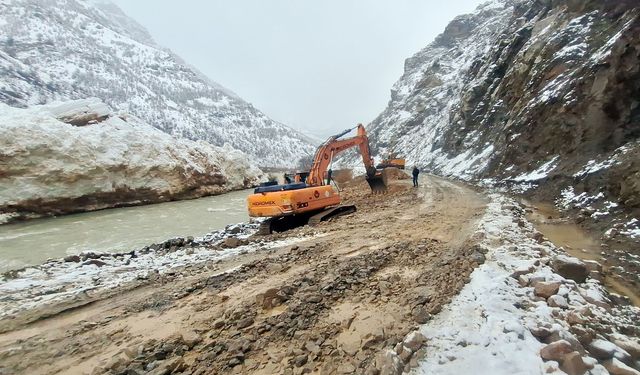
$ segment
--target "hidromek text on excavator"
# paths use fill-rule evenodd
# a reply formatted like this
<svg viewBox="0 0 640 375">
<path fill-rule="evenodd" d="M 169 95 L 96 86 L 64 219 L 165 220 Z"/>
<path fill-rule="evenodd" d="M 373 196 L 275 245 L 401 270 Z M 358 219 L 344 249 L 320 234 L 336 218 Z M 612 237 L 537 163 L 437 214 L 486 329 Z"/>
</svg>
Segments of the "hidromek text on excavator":
<svg viewBox="0 0 640 375">
<path fill-rule="evenodd" d="M 268 218 L 262 224 L 260 234 L 284 231 L 302 225 L 308 224 L 312 225 L 322 221 L 326 221 L 339 216 L 355 212 L 357 207 L 350 205 L 341 205 L 341 198 L 339 192 L 331 186 L 328 171 L 334 159 L 339 153 L 357 146 L 367 173 L 366 179 L 374 193 L 381 193 L 386 191 L 386 181 L 384 172 L 376 169 L 371 154 L 367 134 L 363 125 L 359 124 L 356 128 L 358 133 L 354 136 L 349 138 L 342 138 L 355 128 L 350 128 L 339 134 L 331 137 L 318 148 L 315 154 L 311 170 L 307 173 L 297 173 L 296 182 L 283 184 L 271 183 L 266 183 L 255 189 L 254 193 L 247 198 L 249 214 L 252 217 L 259 217 Z"/>
</svg>

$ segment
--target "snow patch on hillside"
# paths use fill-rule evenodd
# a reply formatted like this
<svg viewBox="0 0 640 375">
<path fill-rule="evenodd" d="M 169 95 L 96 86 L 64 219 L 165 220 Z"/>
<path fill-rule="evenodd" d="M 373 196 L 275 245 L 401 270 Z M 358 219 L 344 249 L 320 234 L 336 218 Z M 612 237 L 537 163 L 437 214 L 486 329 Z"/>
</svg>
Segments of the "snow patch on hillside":
<svg viewBox="0 0 640 375">
<path fill-rule="evenodd" d="M 96 97 L 117 110 L 123 110 L 168 133 L 193 140 L 203 140 L 219 146 L 229 143 L 232 147 L 245 152 L 259 165 L 274 167 L 293 167 L 300 158 L 312 153 L 315 149 L 302 134 L 271 119 L 235 94 L 209 79 L 170 51 L 157 45 L 142 26 L 124 14 L 116 5 L 106 0 L 4 0 L 0 5 L 0 101 L 10 105 L 23 107 L 42 104 L 58 100 L 70 100 Z"/>
</svg>

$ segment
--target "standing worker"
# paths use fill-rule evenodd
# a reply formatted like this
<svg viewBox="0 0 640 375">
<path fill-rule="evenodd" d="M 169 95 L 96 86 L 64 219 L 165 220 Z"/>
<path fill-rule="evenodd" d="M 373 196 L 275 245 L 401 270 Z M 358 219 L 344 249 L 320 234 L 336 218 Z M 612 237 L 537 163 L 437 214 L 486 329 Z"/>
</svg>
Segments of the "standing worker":
<svg viewBox="0 0 640 375">
<path fill-rule="evenodd" d="M 418 179 L 420 171 L 417 166 L 414 166 L 412 173 L 413 177 L 413 185 L 414 187 L 418 187 Z"/>
</svg>

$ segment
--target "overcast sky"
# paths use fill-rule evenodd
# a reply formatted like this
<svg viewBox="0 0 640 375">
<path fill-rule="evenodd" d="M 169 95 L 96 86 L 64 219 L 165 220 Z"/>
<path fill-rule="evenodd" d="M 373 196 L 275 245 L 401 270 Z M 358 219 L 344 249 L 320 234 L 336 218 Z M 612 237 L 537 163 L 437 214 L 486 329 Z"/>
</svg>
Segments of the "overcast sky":
<svg viewBox="0 0 640 375">
<path fill-rule="evenodd" d="M 147 28 L 158 43 L 169 48 L 217 82 L 229 88 L 274 119 L 291 126 L 323 137 L 361 122 L 368 123 L 384 109 L 389 99 L 391 86 L 402 74 L 404 60 L 433 40 L 453 17 L 473 10 L 482 0 L 312 0 L 113 0 L 127 13 Z"/>
</svg>

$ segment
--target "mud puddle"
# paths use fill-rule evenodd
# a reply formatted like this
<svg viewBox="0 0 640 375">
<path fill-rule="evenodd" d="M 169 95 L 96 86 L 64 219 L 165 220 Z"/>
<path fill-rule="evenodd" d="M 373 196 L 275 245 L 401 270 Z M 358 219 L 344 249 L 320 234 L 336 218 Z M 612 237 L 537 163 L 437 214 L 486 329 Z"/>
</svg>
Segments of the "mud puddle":
<svg viewBox="0 0 640 375">
<path fill-rule="evenodd" d="M 591 260 L 599 262 L 603 266 L 604 272 L 604 284 L 611 292 L 628 297 L 635 306 L 640 306 L 640 292 L 636 291 L 632 288 L 617 280 L 615 272 L 604 256 L 605 250 L 598 241 L 581 227 L 565 218 L 556 209 L 553 205 L 545 203 L 537 203 L 525 202 L 533 211 L 528 213 L 527 218 L 535 227 L 539 231 L 555 245 L 564 248 L 566 252 L 570 255 L 583 260 Z"/>
</svg>

